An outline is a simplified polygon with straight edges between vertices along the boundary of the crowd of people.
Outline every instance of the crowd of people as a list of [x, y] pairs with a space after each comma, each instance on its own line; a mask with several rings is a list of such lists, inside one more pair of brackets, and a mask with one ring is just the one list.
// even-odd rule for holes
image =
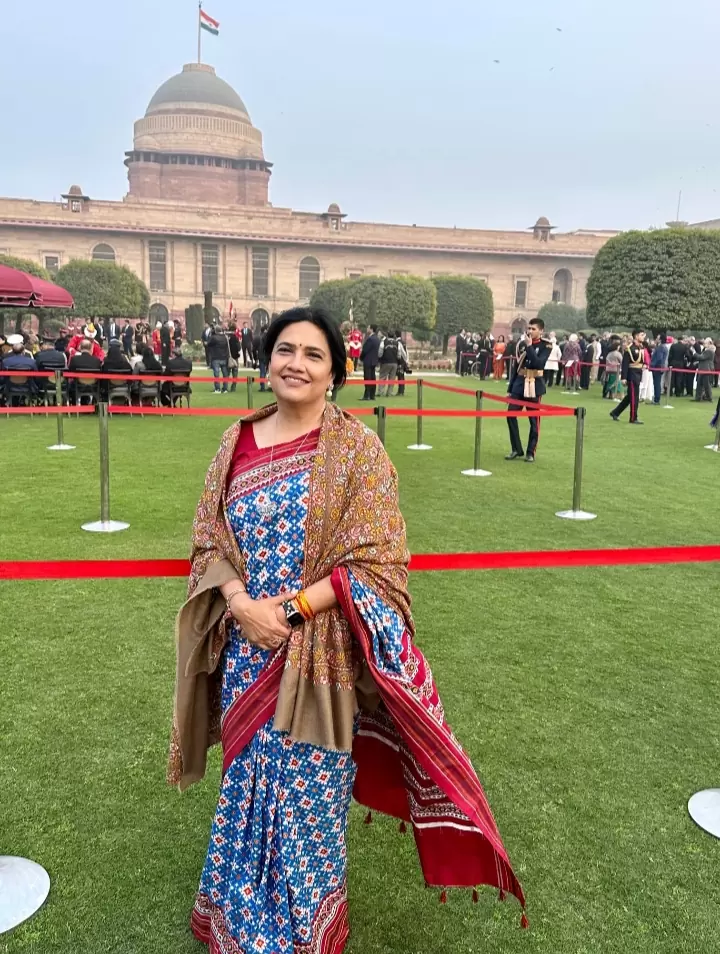
[[[24, 403], [55, 391], [47, 379], [32, 377], [23, 380], [22, 372], [49, 371], [67, 371], [84, 377], [66, 379], [67, 397], [71, 403], [81, 403], [107, 397], [114, 382], [103, 380], [94, 381], [92, 375], [134, 376], [128, 387], [128, 399], [135, 403], [152, 399], [143, 396], [142, 375], [188, 376], [192, 371], [192, 361], [182, 355], [182, 327], [173, 321], [157, 323], [153, 330], [147, 322], [140, 321], [134, 326], [126, 322], [124, 328], [112, 320], [104, 324], [89, 321], [60, 329], [58, 337], [44, 336], [40, 338], [32, 332], [22, 332], [6, 336], [0, 334], [0, 370], [17, 372], [15, 376], [4, 377], [0, 389], [0, 403], [11, 406]], [[163, 382], [157, 389], [157, 398], [165, 405], [172, 404], [170, 382]]]
[[[639, 400], [660, 403], [662, 396], [689, 397], [697, 401], [713, 401], [712, 389], [717, 386], [720, 375], [720, 341], [688, 335], [675, 339], [662, 333], [653, 339], [643, 341], [644, 365]], [[621, 367], [623, 355], [632, 342], [631, 334], [566, 334], [560, 342], [553, 331], [547, 336], [551, 349], [545, 367], [543, 377], [547, 388], [564, 385], [567, 390], [588, 390], [595, 382], [603, 384], [603, 398], [613, 399], [622, 397]], [[511, 377], [520, 338], [515, 336], [506, 342], [504, 336], [482, 335], [461, 330], [456, 337], [456, 373], [463, 375], [478, 373], [481, 379], [493, 377], [498, 380]]]

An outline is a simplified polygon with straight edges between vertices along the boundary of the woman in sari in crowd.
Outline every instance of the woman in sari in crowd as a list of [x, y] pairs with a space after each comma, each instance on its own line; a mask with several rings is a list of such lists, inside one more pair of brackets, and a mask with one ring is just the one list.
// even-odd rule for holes
[[505, 337], [501, 334], [493, 346], [493, 372], [495, 380], [501, 380], [504, 376], [505, 367], [504, 356], [506, 348]]
[[183, 789], [204, 776], [208, 746], [222, 742], [222, 786], [191, 920], [192, 932], [216, 954], [342, 954], [348, 935], [346, 830], [352, 795], [363, 805], [412, 825], [425, 882], [440, 889], [488, 884], [523, 898], [475, 771], [448, 726], [429, 666], [415, 645], [407, 582], [408, 554], [394, 468], [375, 433], [325, 398], [328, 388], [343, 386], [346, 374], [346, 348], [336, 324], [321, 309], [295, 308], [276, 317], [266, 334], [265, 357], [276, 402], [230, 426], [212, 463], [194, 521], [189, 596], [177, 619], [177, 676], [168, 780]]

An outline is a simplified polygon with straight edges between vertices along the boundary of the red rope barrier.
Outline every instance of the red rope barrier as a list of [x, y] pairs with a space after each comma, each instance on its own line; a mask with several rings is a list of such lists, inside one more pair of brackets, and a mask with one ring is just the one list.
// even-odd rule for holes
[[[253, 413], [253, 411], [241, 408], [222, 407], [218, 408], [192, 408], [180, 407], [170, 408], [150, 406], [152, 407], [144, 407], [133, 405], [108, 405], [108, 411], [112, 414], [141, 415], [172, 416], [230, 416], [241, 418]], [[369, 416], [374, 415], [374, 408], [362, 408], [360, 409], [345, 409], [348, 413], [358, 416]], [[42, 408], [36, 410], [42, 412]]]
[[24, 407], [0, 407], [0, 415], [34, 415], [55, 414], [65, 414], [69, 415], [79, 413], [95, 413], [96, 409], [95, 405], [69, 405], [59, 406], [52, 405], [48, 406]]
[[[565, 568], [631, 565], [653, 565], [714, 562], [720, 561], [720, 546], [715, 545], [576, 550], [487, 552], [432, 554], [418, 554], [411, 557], [410, 570], [414, 572]], [[151, 560], [9, 561], [0, 561], [0, 580], [10, 581], [29, 580], [45, 580], [186, 577], [191, 567], [187, 559]]]
[[[524, 398], [520, 398], [509, 395], [497, 395], [484, 391], [483, 392], [483, 398], [488, 400], [510, 404], [511, 403], [523, 403]], [[542, 404], [541, 407], [551, 410], [560, 410], [571, 413], [575, 413], [573, 409], [551, 404]]]
[[441, 385], [424, 379], [424, 385], [425, 387], [448, 392], [466, 395], [475, 396], [476, 391], [468, 389], [445, 385]]
[[35, 378], [40, 377], [48, 379], [54, 379], [54, 369], [51, 371], [34, 371], [30, 370], [26, 371], [22, 370], [12, 371], [0, 371], [0, 377], [10, 377]]
[[[504, 411], [429, 409], [412, 409], [386, 408], [386, 416], [437, 417], [499, 417], [503, 418], [518, 417], [574, 416], [574, 408], [551, 408], [539, 405], [537, 410]], [[521, 403], [521, 399], [516, 399], [514, 403]]]

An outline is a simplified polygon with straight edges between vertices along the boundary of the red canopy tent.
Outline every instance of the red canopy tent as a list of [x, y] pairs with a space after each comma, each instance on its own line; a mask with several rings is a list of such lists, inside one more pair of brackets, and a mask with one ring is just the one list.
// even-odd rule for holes
[[0, 265], [0, 309], [4, 307], [33, 308], [72, 308], [74, 304], [72, 296], [64, 289], [52, 283], [4, 265]]

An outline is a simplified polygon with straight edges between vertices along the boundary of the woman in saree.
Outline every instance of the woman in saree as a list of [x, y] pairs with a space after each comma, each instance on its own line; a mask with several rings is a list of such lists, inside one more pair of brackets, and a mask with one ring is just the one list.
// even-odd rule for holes
[[351, 799], [412, 826], [425, 881], [440, 890], [489, 884], [524, 901], [477, 776], [450, 729], [429, 666], [415, 645], [407, 582], [408, 555], [394, 469], [374, 432], [326, 399], [327, 389], [344, 385], [346, 350], [338, 326], [319, 309], [296, 308], [277, 316], [268, 330], [265, 348], [275, 402], [230, 426], [211, 465], [194, 523], [188, 600], [178, 614], [176, 691], [168, 779], [182, 790], [204, 776], [208, 746], [221, 741], [223, 760], [221, 790], [191, 921], [192, 932], [215, 954], [342, 954], [348, 935], [346, 832]]
[[493, 373], [495, 380], [499, 380], [503, 379], [505, 371], [505, 364], [504, 357], [506, 346], [505, 337], [501, 334], [493, 346]]

